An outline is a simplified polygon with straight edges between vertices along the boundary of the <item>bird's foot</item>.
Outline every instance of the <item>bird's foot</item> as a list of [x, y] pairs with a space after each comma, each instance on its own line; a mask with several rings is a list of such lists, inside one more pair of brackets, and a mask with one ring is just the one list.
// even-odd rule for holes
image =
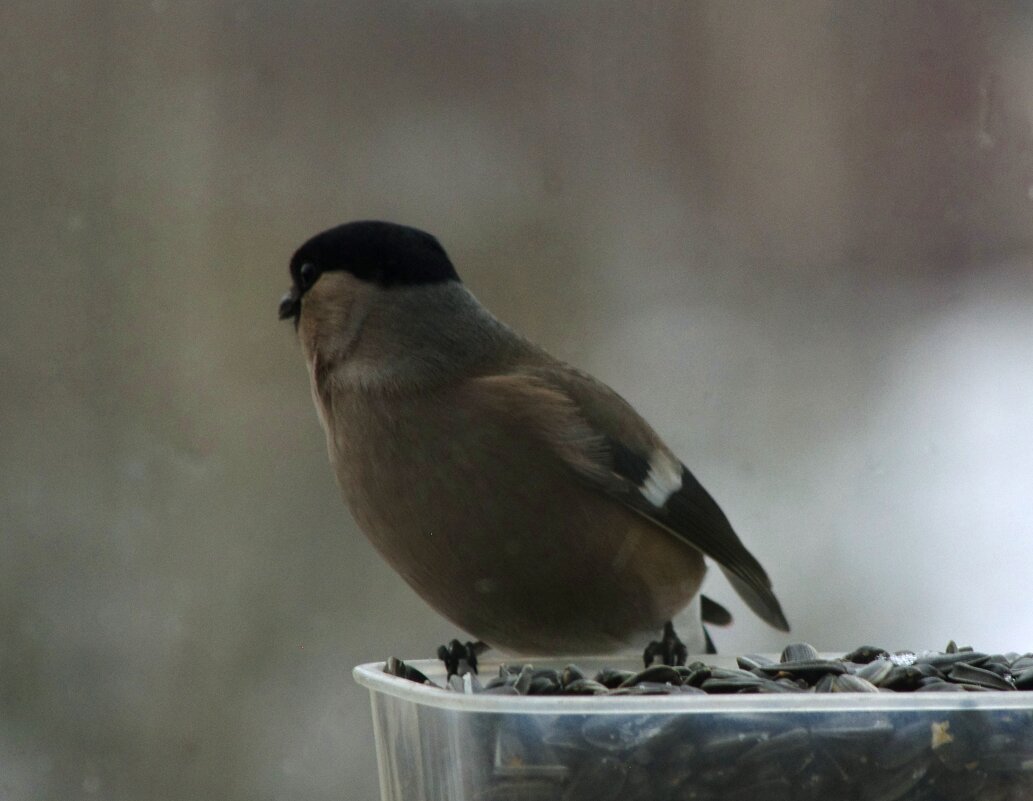
[[687, 648], [678, 637], [670, 620], [664, 624], [662, 640], [650, 642], [646, 647], [643, 654], [644, 665], [648, 668], [653, 662], [659, 656], [661, 664], [671, 666], [681, 666], [685, 664], [687, 657]]
[[467, 673], [476, 674], [478, 669], [477, 657], [490, 647], [482, 641], [462, 643], [454, 638], [448, 645], [439, 646], [437, 653], [438, 657], [445, 665], [448, 677], [455, 675], [463, 676]]

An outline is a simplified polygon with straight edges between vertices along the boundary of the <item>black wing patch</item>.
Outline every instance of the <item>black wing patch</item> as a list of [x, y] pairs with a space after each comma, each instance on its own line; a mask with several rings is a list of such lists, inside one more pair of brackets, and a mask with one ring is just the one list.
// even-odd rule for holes
[[682, 488], [672, 494], [657, 516], [658, 521], [717, 561], [735, 589], [752, 610], [772, 626], [783, 631], [789, 631], [789, 626], [780, 605], [771, 588], [771, 582], [763, 568], [743, 544], [718, 505], [686, 467], [682, 467]]
[[[650, 461], [618, 440], [608, 436], [606, 442], [610, 452], [613, 473], [622, 480], [621, 499], [634, 510], [656, 523], [718, 563], [734, 588], [752, 610], [768, 623], [779, 630], [788, 631], [789, 627], [780, 605], [771, 588], [771, 582], [763, 568], [743, 544], [718, 505], [690, 471], [682, 464], [681, 487], [670, 495], [659, 509], [643, 495], [642, 490], [651, 471]], [[715, 610], [710, 610], [718, 617], [731, 616], [721, 608], [722, 616]]]
[[638, 488], [642, 487], [650, 471], [649, 459], [637, 453], [619, 441], [608, 436], [605, 441], [611, 454], [613, 472]]

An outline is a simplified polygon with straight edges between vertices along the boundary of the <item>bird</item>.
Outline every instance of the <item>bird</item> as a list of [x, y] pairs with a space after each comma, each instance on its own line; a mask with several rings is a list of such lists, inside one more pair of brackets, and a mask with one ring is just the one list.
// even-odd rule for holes
[[[357, 220], [336, 226], [308, 238], [290, 258], [290, 288], [279, 304], [279, 319], [292, 321], [307, 365], [312, 396], [341, 495], [359, 528], [388, 563], [435, 611], [478, 639], [462, 652], [473, 662], [486, 645], [516, 654], [579, 655], [615, 653], [646, 643], [645, 659], [684, 660], [684, 648], [669, 622], [698, 594], [706, 570], [705, 557], [717, 564], [749, 608], [774, 629], [790, 630], [767, 573], [738, 537], [719, 505], [635, 409], [606, 384], [550, 355], [494, 316], [466, 287], [437, 237], [416, 228], [378, 220]], [[704, 617], [727, 619], [724, 609], [704, 597]], [[648, 639], [663, 627], [662, 641]]]

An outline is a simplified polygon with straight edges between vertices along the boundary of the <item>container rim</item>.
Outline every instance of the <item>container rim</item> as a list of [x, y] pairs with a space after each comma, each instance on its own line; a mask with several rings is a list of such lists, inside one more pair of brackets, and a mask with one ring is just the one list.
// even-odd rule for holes
[[[384, 661], [359, 664], [353, 670], [353, 678], [373, 694], [380, 693], [413, 703], [444, 710], [509, 714], [691, 714], [816, 712], [896, 712], [938, 710], [1033, 710], [1033, 692], [1007, 691], [940, 693], [857, 693], [704, 695], [696, 694], [643, 696], [524, 696], [457, 693], [386, 674]], [[436, 660], [407, 660], [406, 664], [413, 666], [434, 680], [443, 681], [441, 663]], [[482, 674], [494, 673], [501, 661], [489, 661], [482, 664]], [[599, 660], [582, 658], [583, 663]]]

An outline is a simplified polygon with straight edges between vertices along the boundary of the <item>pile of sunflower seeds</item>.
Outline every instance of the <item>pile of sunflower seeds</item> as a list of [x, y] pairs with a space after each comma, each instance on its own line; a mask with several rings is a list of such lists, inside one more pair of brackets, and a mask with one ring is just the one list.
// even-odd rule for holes
[[[839, 799], [846, 801], [1014, 801], [1033, 798], [1033, 698], [1028, 708], [980, 708], [959, 698], [941, 708], [909, 708], [900, 710], [736, 712], [713, 714], [484, 714], [477, 716], [482, 732], [480, 801], [714, 801]], [[944, 652], [894, 652], [865, 646], [837, 659], [824, 659], [808, 644], [789, 645], [777, 661], [754, 655], [738, 657], [738, 668], [720, 668], [696, 662], [681, 667], [653, 666], [640, 671], [604, 669], [590, 676], [572, 664], [560, 670], [506, 665], [488, 680], [469, 674], [449, 678], [447, 689], [458, 692], [515, 695], [652, 695], [665, 694], [985, 692], [1033, 689], [1033, 654], [987, 654], [949, 644]], [[393, 658], [386, 667], [391, 674], [433, 684], [419, 671]]]
[[[890, 652], [865, 645], [837, 659], [825, 659], [808, 643], [789, 644], [777, 661], [756, 654], [737, 657], [738, 669], [709, 666], [699, 661], [683, 666], [655, 665], [640, 671], [604, 669], [590, 677], [573, 663], [560, 670], [548, 668], [536, 669], [531, 665], [501, 665], [498, 674], [485, 682], [473, 673], [449, 676], [446, 688], [457, 692], [520, 695], [643, 695], [697, 693], [718, 694], [742, 693], [865, 692], [1004, 691], [1033, 689], [1033, 653], [985, 654], [950, 642], [944, 652]], [[387, 673], [421, 683], [439, 686], [419, 671], [392, 656], [384, 667]]]

